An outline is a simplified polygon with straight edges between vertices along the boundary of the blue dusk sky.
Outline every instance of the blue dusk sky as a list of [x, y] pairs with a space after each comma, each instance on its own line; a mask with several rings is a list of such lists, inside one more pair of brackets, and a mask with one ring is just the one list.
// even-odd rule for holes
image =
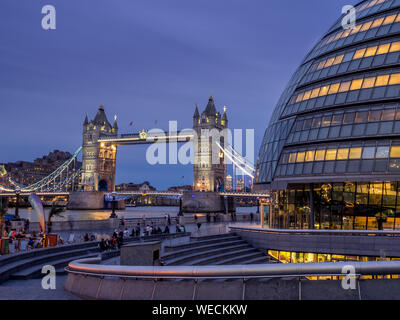
[[[73, 152], [82, 144], [82, 125], [86, 112], [93, 118], [100, 104], [104, 105], [110, 123], [116, 113], [121, 134], [158, 127], [167, 129], [169, 120], [178, 120], [178, 128], [190, 128], [196, 102], [202, 112], [212, 92], [218, 110], [228, 105], [229, 128], [255, 129], [255, 158], [274, 106], [291, 76], [307, 53], [338, 18], [344, 5], [359, 2], [351, 0], [220, 0], [45, 0], [0, 0], [0, 103], [1, 117], [0, 162], [31, 161], [56, 149]], [[117, 182], [140, 182], [147, 180], [160, 190], [179, 183], [192, 184], [192, 165], [148, 165], [145, 160], [146, 146], [125, 146], [119, 148], [117, 162]], [[42, 7], [48, 3], [56, 7], [57, 30], [46, 31], [41, 28]]]

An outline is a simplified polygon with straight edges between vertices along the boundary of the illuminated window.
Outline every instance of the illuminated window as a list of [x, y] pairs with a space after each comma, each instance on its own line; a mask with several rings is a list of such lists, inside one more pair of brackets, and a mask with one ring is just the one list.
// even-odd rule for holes
[[384, 18], [380, 18], [375, 20], [374, 21], [372, 25], [372, 28], [375, 28], [381, 26], [384, 20]]
[[307, 91], [304, 93], [303, 100], [308, 100], [310, 98], [312, 90], [308, 90], [310, 91]]
[[395, 20], [396, 16], [396, 13], [395, 15], [387, 16], [384, 21], [383, 24], [384, 25], [388, 24], [392, 24]]
[[323, 86], [320, 91], [319, 94], [319, 96], [323, 96], [327, 95], [329, 90], [329, 86]]
[[[354, 29], [353, 28], [351, 34], [354, 34], [359, 32], [362, 26], [362, 24], [357, 25]], [[382, 20], [383, 22], [383, 19]]]
[[323, 69], [326, 62], [324, 59], [323, 61], [321, 61], [318, 65], [317, 70]]
[[393, 158], [400, 158], [400, 146], [392, 146], [390, 152], [390, 157]]
[[311, 94], [311, 98], [315, 98], [319, 96], [318, 95], [320, 90], [320, 88], [316, 88], [314, 89], [313, 89]]
[[391, 43], [387, 43], [387, 44], [380, 45], [378, 49], [376, 54], [378, 55], [383, 54], [385, 54], [389, 52], [390, 44]]
[[349, 155], [349, 159], [360, 159], [361, 157], [362, 148], [361, 147], [357, 147], [355, 148], [351, 148], [350, 151]]
[[339, 64], [343, 61], [344, 56], [343, 54], [338, 56], [337, 56], [334, 61], [333, 63], [334, 65]]
[[350, 90], [356, 90], [360, 89], [362, 85], [363, 79], [355, 79], [357, 80], [353, 80], [351, 84]]
[[362, 86], [363, 89], [375, 87], [374, 86], [375, 83], [376, 77], [371, 77], [369, 78], [365, 78]]
[[378, 47], [377, 46], [373, 46], [373, 47], [368, 48], [365, 53], [364, 57], [374, 56], [376, 53]]
[[332, 66], [334, 62], [335, 58], [333, 57], [331, 58], [330, 58], [327, 60], [325, 66], [324, 64], [324, 68], [326, 68]]
[[326, 156], [325, 160], [336, 160], [336, 157], [337, 149], [327, 149], [326, 152]]
[[366, 31], [369, 30], [373, 22], [371, 21], [364, 23], [361, 29], [360, 28], [361, 33], [362, 31]]
[[324, 116], [322, 119], [321, 126], [323, 127], [330, 126], [331, 121], [331, 117], [333, 116], [330, 115], [328, 116]]
[[386, 86], [388, 83], [389, 79], [389, 75], [381, 75], [383, 76], [378, 76], [376, 81], [375, 86]]
[[330, 86], [328, 94], [332, 94], [337, 93], [340, 85], [340, 83], [336, 83], [331, 85]]
[[321, 124], [321, 117], [317, 117], [315, 118], [314, 118], [312, 123], [311, 128], [319, 128]]
[[400, 84], [400, 73], [395, 73], [397, 74], [392, 74], [390, 77], [389, 85], [391, 85]]
[[314, 159], [315, 151], [313, 150], [309, 151], [307, 151], [306, 154], [305, 161], [308, 162], [314, 161]]
[[339, 148], [337, 154], [337, 160], [346, 160], [348, 158], [349, 152], [349, 148]]
[[296, 152], [292, 153], [290, 153], [289, 158], [289, 163], [295, 163], [296, 159]]
[[323, 150], [317, 150], [315, 156], [315, 161], [323, 161], [325, 157], [325, 153], [326, 151], [325, 149]]
[[296, 101], [296, 102], [300, 102], [302, 99], [304, 95], [304, 93], [299, 93], [301, 94], [298, 94]]
[[358, 59], [363, 58], [364, 54], [365, 54], [366, 48], [362, 48], [364, 49], [360, 49], [356, 51], [353, 57], [353, 61], [354, 60]]
[[296, 162], [304, 162], [305, 156], [305, 152], [299, 152], [298, 151], [297, 156]]
[[390, 48], [390, 52], [395, 52], [400, 51], [400, 41], [396, 42], [394, 42], [392, 43]]
[[351, 81], [347, 81], [349, 82], [344, 82], [340, 84], [339, 92], [345, 92], [349, 90], [351, 83]]

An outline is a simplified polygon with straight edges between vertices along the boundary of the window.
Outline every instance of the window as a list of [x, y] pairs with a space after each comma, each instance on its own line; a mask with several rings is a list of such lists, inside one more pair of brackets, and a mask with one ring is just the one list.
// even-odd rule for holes
[[337, 154], [337, 160], [346, 160], [348, 157], [349, 152], [349, 148], [339, 148]]
[[311, 151], [307, 151], [306, 154], [305, 161], [307, 162], [314, 161], [314, 159], [315, 151], [313, 150], [309, 150]]
[[320, 89], [321, 88], [316, 88], [312, 90], [311, 97], [309, 98], [314, 98], [318, 97], [318, 96]]
[[302, 99], [304, 95], [304, 93], [300, 93], [297, 97], [296, 102], [300, 102]]
[[336, 56], [336, 57], [333, 63], [334, 65], [342, 63], [344, 57], [343, 53], [342, 55]]
[[395, 73], [397, 74], [392, 74], [390, 77], [389, 85], [391, 85], [400, 84], [400, 73]]
[[389, 24], [393, 23], [396, 17], [396, 15], [390, 15], [392, 16], [387, 16], [383, 22], [383, 25]]
[[358, 59], [363, 58], [364, 54], [365, 54], [366, 48], [362, 48], [364, 49], [360, 49], [356, 51], [353, 57], [353, 61], [354, 60]]
[[321, 126], [323, 127], [330, 126], [331, 121], [331, 117], [333, 116], [330, 115], [328, 116], [324, 116], [322, 119], [322, 121]]
[[361, 112], [357, 112], [356, 114], [355, 123], [363, 123], [367, 122], [368, 117], [368, 113], [367, 111], [363, 111]]
[[400, 158], [400, 146], [392, 146], [390, 152], [390, 157], [393, 158]]
[[319, 96], [324, 96], [328, 94], [329, 86], [323, 86], [320, 91], [319, 94]]
[[310, 127], [315, 128], [319, 128], [321, 124], [321, 117], [316, 117], [318, 118], [314, 118], [312, 124], [312, 126]]
[[351, 83], [351, 81], [347, 81], [349, 82], [344, 82], [340, 84], [339, 92], [345, 92], [349, 90]]
[[360, 147], [353, 147], [355, 148], [351, 148], [350, 151], [349, 155], [349, 159], [360, 159], [361, 157], [362, 148]]
[[362, 86], [363, 89], [375, 87], [374, 86], [375, 83], [376, 77], [368, 77], [370, 78], [365, 78]]
[[308, 100], [310, 98], [312, 90], [308, 90], [310, 91], [307, 91], [304, 93], [303, 100]]
[[317, 150], [315, 156], [315, 161], [323, 161], [325, 157], [325, 149], [323, 150]]
[[340, 85], [340, 83], [337, 83], [333, 84], [330, 86], [328, 94], [332, 94], [337, 93]]
[[340, 125], [342, 122], [343, 118], [343, 114], [334, 114], [332, 118], [331, 126], [332, 125]]
[[303, 130], [307, 130], [310, 129], [311, 125], [312, 119], [305, 119], [303, 127]]
[[373, 22], [374, 21], [370, 21], [365, 23], [364, 23], [360, 30], [360, 32], [369, 30]]
[[344, 118], [343, 124], [352, 124], [354, 122], [355, 116], [355, 112], [350, 112], [352, 113], [345, 113]]
[[297, 155], [296, 162], [304, 162], [305, 156], [305, 152], [298, 152]]
[[384, 18], [381, 18], [374, 20], [372, 27], [373, 28], [375, 28], [381, 26], [384, 20]]
[[373, 159], [375, 155], [375, 147], [364, 147], [362, 155], [363, 160], [364, 159]]
[[381, 45], [380, 45], [378, 49], [376, 54], [378, 55], [383, 54], [389, 53], [388, 52], [390, 47], [390, 43], [385, 44]]
[[324, 160], [335, 160], [336, 158], [337, 149], [328, 149], [326, 152], [326, 159]]
[[376, 153], [376, 158], [388, 158], [389, 154], [389, 147], [387, 146], [383, 146], [385, 147], [378, 147]]
[[385, 121], [390, 121], [394, 119], [395, 111], [395, 109], [387, 109], [383, 110], [382, 115], [382, 119], [380, 120]]
[[326, 65], [325, 63], [324, 68], [331, 67], [329, 66], [333, 65], [335, 58], [333, 57], [328, 59], [327, 58]]
[[296, 159], [296, 152], [292, 153], [290, 153], [289, 158], [289, 163], [295, 163]]
[[381, 110], [374, 110], [369, 112], [369, 116], [368, 120], [369, 122], [373, 122], [380, 121], [381, 117]]
[[383, 76], [378, 76], [376, 81], [375, 86], [386, 86], [388, 83], [389, 79], [389, 75], [381, 75]]
[[366, 51], [364, 57], [368, 57], [373, 56], [375, 55], [378, 48], [377, 46], [372, 46], [374, 47], [369, 47]]
[[392, 43], [390, 48], [390, 52], [395, 52], [400, 51], [400, 41], [396, 42], [394, 42]]
[[357, 80], [353, 80], [351, 84], [350, 90], [356, 90], [360, 89], [362, 85], [363, 79], [355, 79]]

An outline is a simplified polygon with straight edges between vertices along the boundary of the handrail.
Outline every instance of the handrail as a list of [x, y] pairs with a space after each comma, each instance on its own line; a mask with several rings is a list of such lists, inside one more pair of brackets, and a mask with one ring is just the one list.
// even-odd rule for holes
[[230, 226], [231, 231], [247, 231], [256, 233], [275, 234], [286, 234], [309, 235], [315, 234], [324, 235], [338, 235], [347, 236], [351, 235], [358, 236], [366, 236], [370, 235], [381, 236], [400, 236], [400, 231], [371, 230], [343, 230], [321, 229], [317, 230], [313, 229], [271, 229], [258, 227], [242, 226]]
[[314, 263], [269, 264], [245, 265], [196, 266], [132, 266], [110, 265], [99, 265], [100, 258], [91, 258], [71, 261], [66, 269], [66, 272], [97, 276], [146, 278], [157, 279], [235, 279], [239, 278], [244, 279], [254, 278], [283, 277], [335, 276], [339, 275], [344, 276], [348, 275], [345, 270], [343, 273], [343, 267], [354, 266], [354, 275], [379, 275], [400, 274], [400, 261], [382, 261], [360, 262], [336, 262]]

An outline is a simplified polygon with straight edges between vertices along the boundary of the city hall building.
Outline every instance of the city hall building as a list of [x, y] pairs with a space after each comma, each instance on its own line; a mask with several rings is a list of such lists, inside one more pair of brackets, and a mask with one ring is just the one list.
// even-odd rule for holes
[[356, 7], [356, 24], [354, 29], [344, 29], [341, 24], [343, 16], [338, 19], [307, 56], [292, 77], [276, 106], [264, 136], [257, 160], [256, 175], [256, 189], [269, 190], [271, 195], [270, 205], [263, 206], [263, 223], [273, 228], [298, 229], [315, 229], [400, 230], [400, 7], [400, 0], [371, 0], [359, 3]]

